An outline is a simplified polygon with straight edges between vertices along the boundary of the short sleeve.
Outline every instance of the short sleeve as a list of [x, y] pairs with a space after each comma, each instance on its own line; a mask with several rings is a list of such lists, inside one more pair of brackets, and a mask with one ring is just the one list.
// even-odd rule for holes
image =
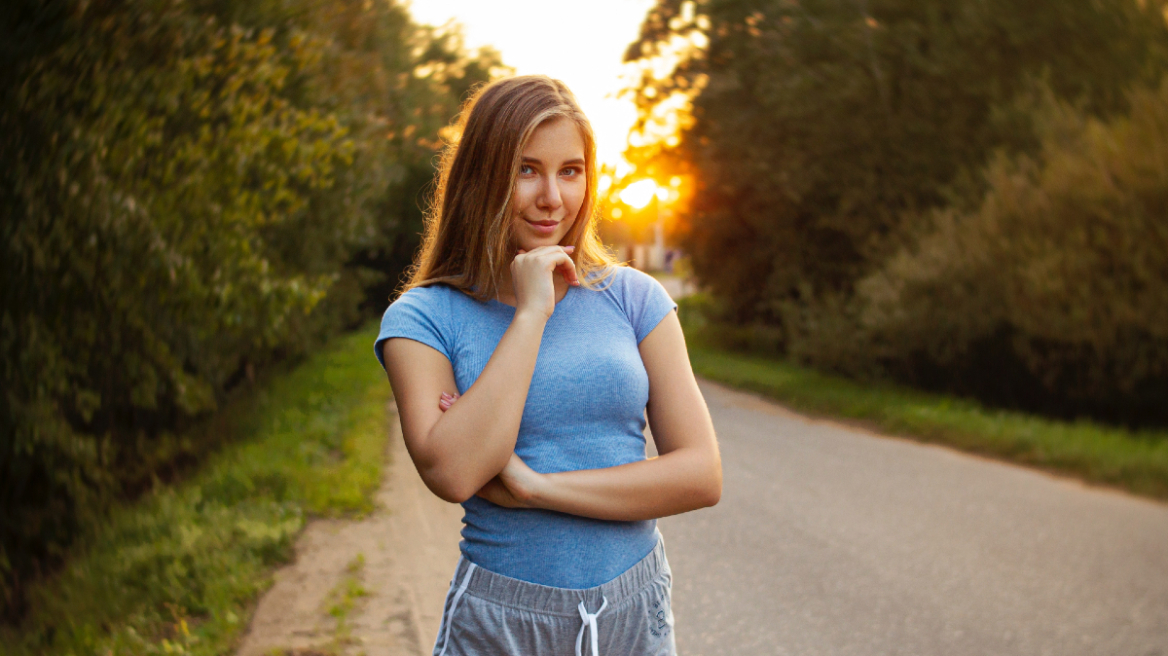
[[632, 325], [638, 345], [671, 311], [677, 310], [677, 305], [659, 281], [641, 271], [623, 266], [620, 272], [624, 288], [624, 305], [626, 313]]
[[433, 348], [450, 359], [452, 354], [451, 335], [448, 329], [448, 301], [441, 286], [431, 288], [414, 288], [403, 294], [388, 307], [383, 316], [379, 333], [374, 346], [375, 354], [384, 369], [383, 350], [384, 343], [387, 339], [402, 337], [417, 341]]

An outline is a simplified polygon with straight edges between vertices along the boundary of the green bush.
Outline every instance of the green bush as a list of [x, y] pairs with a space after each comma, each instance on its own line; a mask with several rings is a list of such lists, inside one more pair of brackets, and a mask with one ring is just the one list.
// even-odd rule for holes
[[781, 329], [761, 323], [736, 324], [729, 320], [726, 305], [706, 292], [700, 292], [678, 299], [678, 314], [688, 339], [693, 342], [735, 351], [746, 351], [779, 357], [786, 352], [786, 341]]
[[99, 4], [70, 18], [80, 24], [57, 50], [30, 63], [3, 128], [20, 149], [12, 152], [10, 216], [4, 227], [5, 305], [3, 344], [5, 367], [4, 549], [10, 576], [30, 575], [28, 556], [47, 546], [50, 558], [67, 539], [77, 513], [121, 484], [140, 485], [159, 464], [174, 457], [171, 438], [155, 439], [162, 428], [215, 408], [219, 388], [247, 359], [281, 345], [327, 291], [331, 277], [275, 267], [260, 231], [308, 208], [316, 192], [333, 185], [335, 169], [351, 160], [351, 147], [335, 118], [297, 108], [280, 95], [288, 76], [314, 54], [308, 44], [299, 51], [279, 52], [269, 34], [216, 25], [168, 2], [138, 2], [129, 11]]
[[1003, 371], [985, 367], [988, 362], [1012, 362], [1039, 392], [1036, 401], [1063, 415], [1093, 414], [1124, 422], [1168, 421], [1164, 400], [1168, 391], [1168, 190], [1168, 80], [1157, 89], [1138, 89], [1130, 94], [1130, 115], [1103, 121], [1051, 99], [1039, 114], [1041, 148], [1037, 157], [1000, 157], [986, 171], [990, 188], [979, 208], [969, 213], [947, 211], [936, 213], [934, 230], [889, 261], [882, 270], [861, 283], [859, 300], [872, 354], [909, 379], [929, 378], [929, 369], [948, 371], [949, 383], [987, 397]]
[[90, 526], [69, 552], [67, 566], [48, 579], [36, 582], [28, 593], [29, 613], [17, 627], [0, 627], [0, 654], [226, 654], [246, 627], [257, 595], [271, 583], [271, 570], [292, 555], [292, 545], [307, 516], [360, 514], [371, 510], [385, 461], [390, 390], [370, 351], [375, 326], [335, 340], [301, 366], [262, 379], [255, 389], [191, 432], [198, 438], [225, 433], [231, 443], [204, 463], [194, 475], [177, 486], [161, 487], [134, 503], [115, 508], [101, 525]]
[[55, 567], [76, 531], [98, 519], [110, 499], [132, 497], [190, 465], [219, 443], [184, 436], [185, 426], [216, 409], [231, 390], [273, 360], [300, 356], [334, 332], [362, 320], [362, 305], [381, 305], [410, 255], [421, 225], [420, 196], [439, 137], [470, 85], [487, 79], [498, 57], [463, 53], [457, 36], [415, 26], [403, 6], [392, 2], [255, 2], [160, 0], [17, 0], [5, 15], [0, 96], [0, 214], [0, 524], [0, 616], [19, 616], [22, 585]]
[[1125, 91], [1134, 83], [1155, 83], [1168, 63], [1168, 32], [1160, 0], [1070, 0], [954, 2], [943, 0], [703, 0], [658, 0], [625, 57], [643, 70], [631, 92], [640, 109], [640, 146], [628, 152], [639, 174], [666, 179], [676, 171], [693, 177], [692, 195], [681, 214], [681, 239], [704, 286], [723, 299], [736, 322], [760, 322], [781, 327], [792, 349], [805, 334], [815, 337], [835, 329], [836, 310], [849, 305], [855, 283], [879, 267], [901, 242], [915, 235], [920, 217], [937, 208], [977, 201], [985, 187], [979, 174], [998, 148], [1029, 153], [1038, 144], [1030, 113], [1017, 98], [1028, 95], [1036, 79], [1043, 80], [1058, 98], [1082, 103], [1091, 114], [1104, 115], [1125, 110]]
[[718, 299], [718, 338], [723, 345], [776, 353], [819, 369], [870, 378], [893, 376], [920, 386], [976, 396], [995, 405], [1129, 423], [1168, 423], [1164, 308], [1168, 286], [1165, 263], [1164, 95], [1151, 91], [1168, 69], [1168, 25], [1164, 2], [1132, 0], [950, 3], [938, 1], [660, 0], [650, 11], [626, 57], [643, 71], [631, 91], [639, 107], [641, 145], [628, 152], [640, 175], [685, 175], [693, 182], [680, 207], [680, 236], [703, 286]]

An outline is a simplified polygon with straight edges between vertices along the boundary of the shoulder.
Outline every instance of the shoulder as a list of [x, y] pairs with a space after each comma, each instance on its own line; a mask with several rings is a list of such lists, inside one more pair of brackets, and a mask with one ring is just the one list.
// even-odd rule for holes
[[448, 285], [442, 284], [433, 284], [433, 285], [414, 287], [407, 290], [400, 295], [394, 300], [394, 304], [401, 302], [408, 304], [422, 304], [439, 302], [443, 303], [448, 302], [448, 298], [453, 294], [462, 294], [459, 291]]
[[660, 283], [651, 276], [630, 266], [624, 265], [614, 265], [596, 273], [591, 277], [596, 281], [596, 288], [617, 296], [624, 296], [630, 293], [641, 293], [654, 287], [660, 287]]
[[442, 284], [437, 284], [423, 287], [416, 287], [409, 289], [400, 295], [392, 302], [386, 312], [388, 316], [402, 312], [419, 313], [434, 316], [447, 314], [451, 311], [452, 305], [458, 301], [458, 297], [467, 296], [455, 288]]
[[627, 289], [634, 291], [643, 291], [659, 289], [664, 290], [660, 282], [650, 275], [644, 272], [630, 266], [620, 266], [614, 275], [618, 277]]
[[424, 325], [433, 330], [444, 331], [451, 321], [452, 316], [455, 312], [454, 306], [458, 296], [466, 296], [450, 286], [438, 284], [425, 287], [414, 287], [404, 292], [388, 306], [382, 318], [383, 334], [392, 327], [399, 327], [415, 325]]
[[381, 348], [387, 339], [402, 337], [421, 342], [439, 351], [450, 359], [457, 331], [457, 322], [452, 320], [452, 305], [456, 296], [465, 296], [459, 290], [441, 284], [409, 289], [392, 302], [383, 315], [379, 334], [375, 344], [378, 358], [382, 359]]
[[614, 266], [610, 277], [600, 284], [600, 288], [604, 289], [618, 299], [623, 307], [627, 303], [636, 304], [645, 302], [646, 299], [663, 296], [668, 298], [668, 293], [657, 279], [646, 273], [629, 266]]
[[660, 282], [648, 274], [628, 266], [616, 266], [609, 277], [598, 285], [615, 302], [633, 328], [639, 343], [676, 305]]

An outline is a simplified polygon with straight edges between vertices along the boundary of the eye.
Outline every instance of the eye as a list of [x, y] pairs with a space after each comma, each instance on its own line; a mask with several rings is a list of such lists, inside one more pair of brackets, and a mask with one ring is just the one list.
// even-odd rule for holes
[[561, 170], [561, 175], [568, 177], [575, 177], [581, 175], [583, 172], [581, 168], [577, 167], [569, 167]]
[[533, 167], [527, 164], [522, 164], [519, 171], [520, 175], [529, 176], [527, 175], [532, 175], [536, 172]]

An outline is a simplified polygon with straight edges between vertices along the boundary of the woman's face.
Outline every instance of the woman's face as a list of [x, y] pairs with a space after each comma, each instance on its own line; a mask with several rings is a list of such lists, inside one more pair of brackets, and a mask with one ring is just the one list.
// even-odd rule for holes
[[583, 139], [576, 125], [568, 119], [556, 118], [541, 124], [534, 132], [522, 152], [522, 160], [512, 200], [514, 247], [529, 251], [540, 246], [559, 244], [572, 227], [586, 197], [587, 187]]

